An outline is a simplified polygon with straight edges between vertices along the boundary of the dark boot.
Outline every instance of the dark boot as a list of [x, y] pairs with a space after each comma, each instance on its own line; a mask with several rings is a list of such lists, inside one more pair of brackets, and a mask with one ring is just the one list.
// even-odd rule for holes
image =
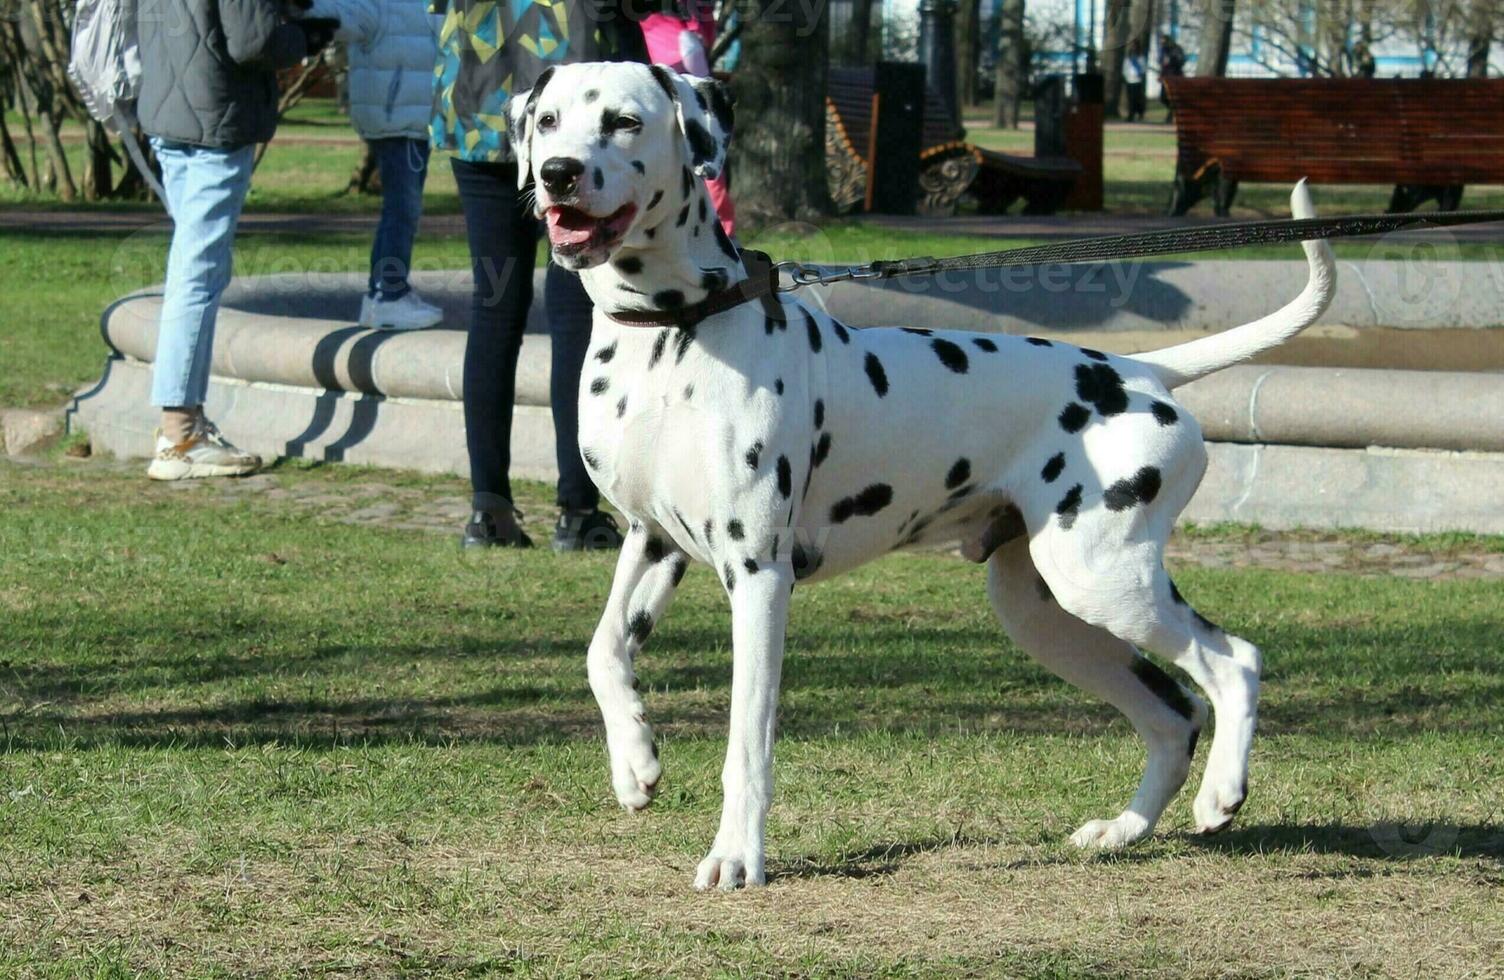
[[615, 550], [621, 548], [623, 537], [615, 520], [610, 514], [595, 509], [587, 511], [561, 511], [552, 541], [552, 549], [558, 552], [589, 550]]
[[531, 548], [534, 544], [516, 521], [522, 514], [508, 507], [503, 509], [475, 510], [465, 526], [461, 543], [463, 549], [491, 548], [496, 547]]

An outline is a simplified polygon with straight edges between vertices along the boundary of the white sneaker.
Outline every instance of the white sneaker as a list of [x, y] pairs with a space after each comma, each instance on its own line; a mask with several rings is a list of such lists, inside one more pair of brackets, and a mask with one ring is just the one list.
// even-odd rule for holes
[[443, 321], [443, 313], [441, 309], [422, 300], [415, 290], [411, 290], [396, 300], [385, 300], [367, 295], [362, 298], [360, 326], [372, 329], [396, 331], [419, 330], [435, 326]]
[[256, 472], [263, 464], [259, 456], [240, 450], [223, 437], [212, 422], [202, 418], [188, 441], [175, 446], [158, 429], [156, 433], [156, 454], [147, 470], [148, 477], [153, 480], [170, 481], [199, 478], [244, 476]]

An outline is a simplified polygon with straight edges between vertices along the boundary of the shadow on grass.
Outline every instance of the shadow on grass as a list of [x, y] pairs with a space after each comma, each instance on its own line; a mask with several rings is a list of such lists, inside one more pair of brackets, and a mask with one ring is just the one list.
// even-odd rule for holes
[[[1202, 850], [1240, 856], [1324, 854], [1393, 861], [1405, 861], [1447, 857], [1490, 860], [1504, 863], [1504, 828], [1499, 825], [1463, 825], [1417, 819], [1390, 820], [1367, 826], [1335, 824], [1238, 826], [1214, 836], [1185, 835], [1186, 840]], [[1355, 872], [1343, 870], [1338, 876], [1351, 877]], [[1307, 876], [1318, 877], [1327, 872], [1311, 871]]]

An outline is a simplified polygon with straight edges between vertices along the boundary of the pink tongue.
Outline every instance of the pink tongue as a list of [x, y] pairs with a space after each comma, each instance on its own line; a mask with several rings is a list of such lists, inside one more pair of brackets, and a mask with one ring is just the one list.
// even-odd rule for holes
[[593, 235], [599, 220], [574, 208], [552, 208], [547, 211], [546, 216], [550, 241], [556, 245], [580, 244], [588, 241]]

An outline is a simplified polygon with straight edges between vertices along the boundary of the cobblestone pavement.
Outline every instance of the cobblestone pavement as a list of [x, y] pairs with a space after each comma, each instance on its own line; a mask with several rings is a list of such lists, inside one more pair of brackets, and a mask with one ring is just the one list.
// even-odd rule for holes
[[[1282, 532], [1238, 527], [1175, 534], [1168, 551], [1170, 565], [1227, 568], [1256, 568], [1314, 573], [1337, 571], [1367, 575], [1392, 575], [1421, 579], [1504, 579], [1504, 539], [1461, 536], [1420, 537], [1313, 531]], [[469, 511], [467, 485], [457, 478], [422, 477], [372, 470], [343, 470], [331, 477], [316, 469], [288, 467], [242, 479], [153, 484], [140, 480], [145, 493], [192, 495], [196, 499], [245, 502], [251, 506], [306, 515], [312, 519], [416, 532], [456, 538]], [[519, 506], [526, 514], [525, 526], [536, 541], [547, 540], [554, 515], [551, 488], [543, 484], [519, 481], [515, 488]], [[126, 480], [137, 477], [143, 463], [92, 460], [30, 465], [105, 472]]]

